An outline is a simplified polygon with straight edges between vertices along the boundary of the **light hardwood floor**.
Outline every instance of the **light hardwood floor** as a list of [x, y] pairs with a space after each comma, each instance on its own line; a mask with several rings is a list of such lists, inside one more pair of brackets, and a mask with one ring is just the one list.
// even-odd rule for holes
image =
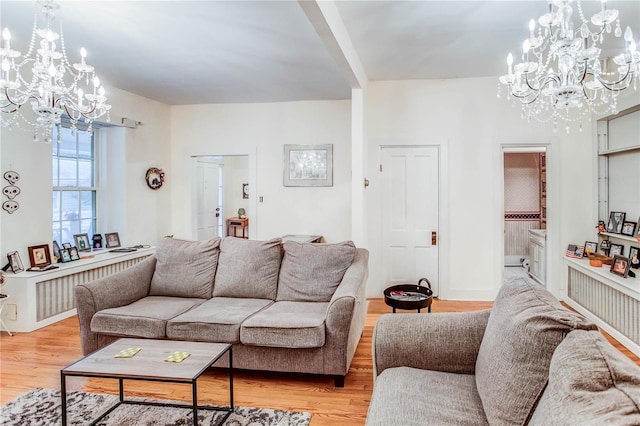
[[[359, 344], [344, 388], [334, 388], [332, 377], [256, 372], [237, 372], [234, 378], [235, 405], [307, 411], [312, 413], [311, 426], [330, 425], [360, 425], [364, 424], [373, 386], [371, 354], [371, 340], [373, 328], [379, 316], [391, 312], [382, 299], [370, 299], [364, 334]], [[18, 333], [11, 337], [3, 332], [0, 337], [0, 404], [4, 404], [35, 387], [60, 388], [60, 369], [81, 357], [78, 322], [76, 316], [31, 333]], [[141, 395], [169, 399], [189, 400], [191, 388], [187, 385], [138, 382], [125, 382], [125, 391], [130, 395]], [[212, 370], [204, 375], [198, 383], [201, 402], [219, 401], [225, 403], [227, 378], [225, 372]], [[68, 389], [117, 394], [117, 380], [69, 378]], [[455, 312], [479, 310], [491, 307], [491, 302], [463, 302], [434, 300], [432, 312]], [[612, 339], [612, 343], [640, 365], [640, 360]], [[398, 314], [409, 314], [407, 310]]]

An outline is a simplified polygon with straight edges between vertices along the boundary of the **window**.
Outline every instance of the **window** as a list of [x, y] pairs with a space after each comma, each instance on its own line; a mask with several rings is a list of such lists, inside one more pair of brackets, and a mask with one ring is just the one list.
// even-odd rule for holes
[[53, 140], [53, 223], [53, 239], [61, 243], [69, 242], [73, 244], [73, 234], [87, 233], [91, 239], [96, 227], [96, 193], [97, 189], [95, 179], [95, 150], [93, 133], [83, 130], [72, 131], [72, 129], [62, 126], [57, 126], [54, 131]]

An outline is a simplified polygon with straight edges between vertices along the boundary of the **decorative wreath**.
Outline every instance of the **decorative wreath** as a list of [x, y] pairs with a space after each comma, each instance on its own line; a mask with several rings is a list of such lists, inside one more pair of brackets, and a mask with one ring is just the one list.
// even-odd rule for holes
[[159, 189], [164, 183], [164, 178], [165, 174], [163, 170], [159, 168], [151, 167], [146, 171], [146, 175], [145, 177], [147, 185], [152, 189], [155, 190]]

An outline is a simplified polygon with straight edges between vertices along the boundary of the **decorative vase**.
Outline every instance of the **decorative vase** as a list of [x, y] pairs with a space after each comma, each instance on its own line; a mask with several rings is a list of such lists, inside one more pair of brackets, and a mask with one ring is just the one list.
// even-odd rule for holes
[[246, 218], [246, 212], [244, 208], [239, 208], [238, 213], [238, 217], [242, 219]]

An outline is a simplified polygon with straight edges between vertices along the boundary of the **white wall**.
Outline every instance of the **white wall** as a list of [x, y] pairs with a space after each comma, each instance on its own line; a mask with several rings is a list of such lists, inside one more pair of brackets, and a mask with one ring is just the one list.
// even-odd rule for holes
[[[172, 233], [181, 238], [192, 238], [191, 213], [193, 203], [189, 189], [192, 181], [190, 157], [205, 155], [249, 155], [250, 193], [249, 205], [251, 210], [250, 233], [252, 238], [261, 240], [288, 234], [321, 234], [329, 243], [351, 239], [350, 175], [351, 155], [350, 101], [308, 101], [282, 103], [173, 106], [171, 113], [172, 177], [176, 183], [172, 192]], [[296, 188], [283, 187], [283, 144], [333, 144], [333, 161], [334, 187]], [[256, 202], [259, 196], [265, 197], [263, 203]]]
[[[169, 207], [170, 179], [166, 188], [154, 191], [147, 187], [144, 178], [146, 169], [151, 166], [169, 167], [169, 106], [116, 89], [108, 88], [107, 95], [112, 106], [112, 123], [119, 123], [122, 116], [132, 118], [146, 123], [135, 130], [114, 128], [101, 131], [105, 145], [100, 154], [108, 156], [109, 179], [103, 182], [105, 190], [100, 196], [98, 207], [103, 215], [103, 221], [98, 224], [98, 232], [102, 233], [115, 231], [119, 232], [123, 246], [139, 243], [155, 243], [162, 234], [170, 230], [171, 212]], [[22, 192], [16, 199], [20, 204], [20, 209], [11, 215], [0, 210], [0, 254], [3, 258], [8, 251], [18, 250], [25, 266], [29, 268], [28, 246], [52, 242], [52, 175], [51, 146], [41, 141], [34, 143], [32, 131], [9, 130], [2, 128], [0, 145], [3, 172], [14, 170], [20, 173], [21, 178], [18, 184]], [[24, 115], [31, 114], [26, 105]], [[102, 170], [99, 175], [106, 175]]]
[[440, 229], [441, 254], [445, 260], [440, 269], [442, 298], [474, 300], [493, 299], [502, 283], [503, 217], [502, 148], [506, 145], [548, 145], [549, 239], [550, 262], [548, 274], [548, 288], [558, 295], [561, 291], [560, 257], [569, 242], [584, 242], [589, 236], [595, 220], [592, 213], [593, 197], [591, 183], [595, 172], [592, 167], [592, 145], [590, 132], [554, 133], [550, 124], [528, 123], [521, 119], [519, 107], [513, 108], [506, 99], [496, 99], [496, 78], [371, 82], [366, 97], [365, 131], [369, 154], [366, 171], [372, 185], [366, 190], [366, 211], [371, 212], [367, 233], [371, 252], [368, 297], [379, 297], [387, 284], [376, 278], [383, 276], [381, 272], [380, 230], [379, 199], [379, 157], [381, 145], [440, 145], [448, 155], [441, 172], [448, 185], [448, 193], [440, 195], [449, 199], [440, 206], [449, 216], [440, 218], [440, 223], [448, 222], [448, 229]]

